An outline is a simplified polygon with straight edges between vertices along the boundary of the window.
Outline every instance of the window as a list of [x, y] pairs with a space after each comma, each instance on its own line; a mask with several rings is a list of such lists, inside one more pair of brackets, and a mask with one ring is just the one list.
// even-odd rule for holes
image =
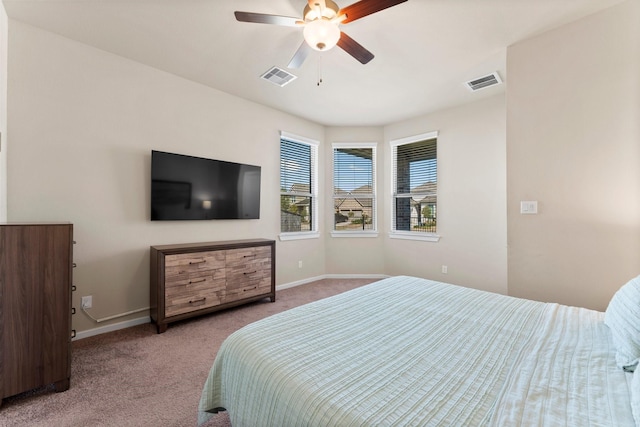
[[280, 146], [280, 180], [281, 232], [286, 234], [280, 236], [281, 240], [317, 237], [317, 154], [318, 146], [317, 142], [282, 132]]
[[376, 202], [375, 195], [376, 191], [375, 180], [376, 148], [375, 144], [365, 143], [333, 143], [333, 195], [334, 217], [333, 236], [346, 235], [350, 233], [356, 233], [360, 235], [376, 231]]
[[437, 228], [437, 131], [390, 142], [392, 149], [393, 182], [392, 209], [392, 237], [437, 241], [440, 237], [436, 234]]

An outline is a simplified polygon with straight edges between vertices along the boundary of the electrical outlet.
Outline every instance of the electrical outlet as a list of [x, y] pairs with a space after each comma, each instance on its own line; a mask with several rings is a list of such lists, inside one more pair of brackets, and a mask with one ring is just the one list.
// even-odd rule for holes
[[302, 260], [299, 260], [298, 263], [298, 268], [302, 268], [303, 266]]
[[87, 308], [92, 308], [92, 296], [83, 296], [81, 302], [82, 308], [89, 309]]
[[443, 274], [447, 274], [448, 272], [448, 267], [446, 265], [442, 265], [441, 270]]

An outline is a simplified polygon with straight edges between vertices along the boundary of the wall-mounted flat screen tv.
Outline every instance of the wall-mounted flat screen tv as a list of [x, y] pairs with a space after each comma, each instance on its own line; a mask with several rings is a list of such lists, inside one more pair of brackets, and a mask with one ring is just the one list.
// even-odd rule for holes
[[172, 220], [244, 219], [258, 219], [260, 211], [260, 197], [261, 167], [257, 166], [158, 151], [153, 150], [151, 154], [151, 221]]

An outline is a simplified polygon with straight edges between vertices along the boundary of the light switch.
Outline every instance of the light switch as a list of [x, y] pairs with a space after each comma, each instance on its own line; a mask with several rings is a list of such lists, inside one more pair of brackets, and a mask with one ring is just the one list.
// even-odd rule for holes
[[520, 213], [523, 214], [537, 214], [538, 210], [537, 201], [521, 201]]

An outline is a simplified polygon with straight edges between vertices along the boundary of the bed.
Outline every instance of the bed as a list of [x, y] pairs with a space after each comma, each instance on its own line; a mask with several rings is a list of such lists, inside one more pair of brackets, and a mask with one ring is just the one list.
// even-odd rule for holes
[[294, 426], [515, 426], [519, 425], [634, 426], [640, 403], [640, 376], [632, 373], [640, 357], [640, 277], [629, 282], [613, 298], [606, 313], [586, 309], [538, 302], [407, 276], [396, 276], [265, 318], [236, 331], [222, 343], [204, 386], [199, 405], [199, 423], [204, 423], [215, 411], [227, 410], [233, 427]]

